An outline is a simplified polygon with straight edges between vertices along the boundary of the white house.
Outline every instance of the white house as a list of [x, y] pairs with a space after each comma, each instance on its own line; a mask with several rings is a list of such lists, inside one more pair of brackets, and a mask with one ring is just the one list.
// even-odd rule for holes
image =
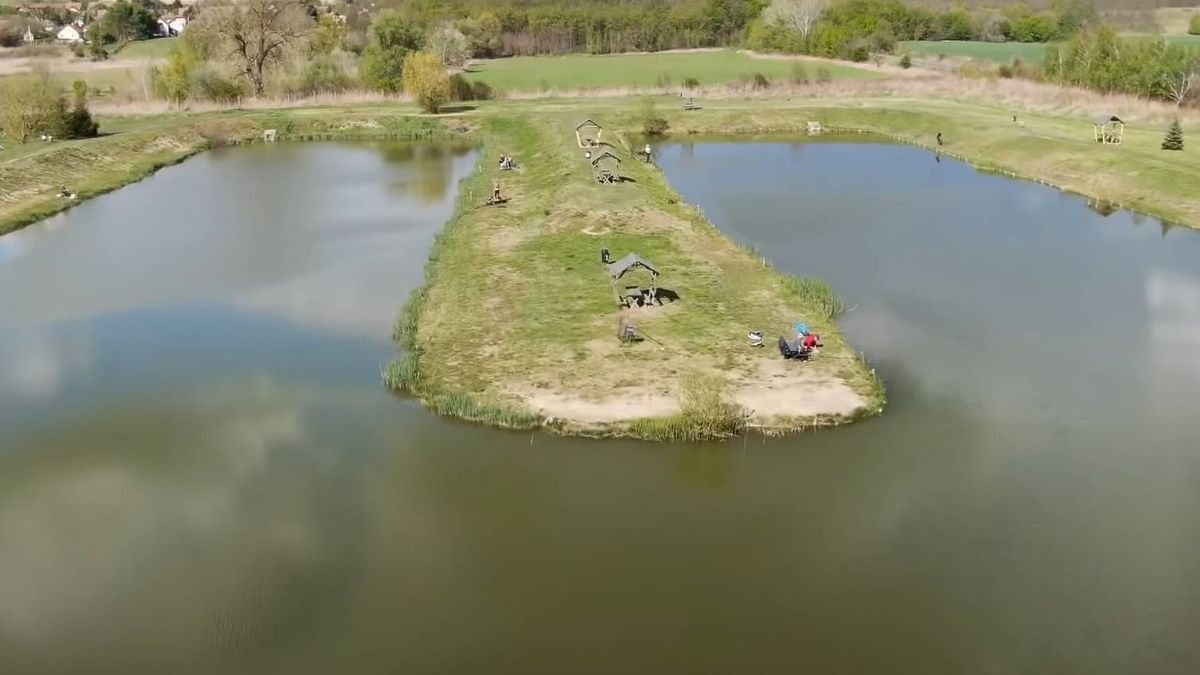
[[72, 43], [79, 43], [84, 41], [81, 30], [75, 26], [71, 25], [65, 25], [56, 33], [56, 38], [60, 41]]
[[164, 37], [173, 37], [181, 34], [186, 26], [188, 20], [181, 16], [168, 19], [164, 18], [157, 19], [157, 34]]

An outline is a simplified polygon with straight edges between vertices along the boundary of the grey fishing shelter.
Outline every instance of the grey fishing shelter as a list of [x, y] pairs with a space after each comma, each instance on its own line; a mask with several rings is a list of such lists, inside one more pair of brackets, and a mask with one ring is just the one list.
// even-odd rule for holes
[[635, 253], [629, 253], [616, 261], [608, 263], [608, 269], [619, 303], [628, 305], [639, 296], [646, 296], [641, 291], [640, 287], [636, 287], [636, 292], [630, 292], [635, 287], [627, 287], [624, 291], [618, 290], [618, 283], [624, 275], [631, 271], [641, 268], [649, 272], [651, 279], [649, 291], [649, 299], [657, 296], [657, 278], [660, 274], [658, 269], [651, 263]]
[[1093, 122], [1094, 126], [1095, 140], [1100, 143], [1105, 144], [1119, 145], [1122, 141], [1124, 123], [1120, 118], [1112, 114], [1104, 114], [1096, 117]]

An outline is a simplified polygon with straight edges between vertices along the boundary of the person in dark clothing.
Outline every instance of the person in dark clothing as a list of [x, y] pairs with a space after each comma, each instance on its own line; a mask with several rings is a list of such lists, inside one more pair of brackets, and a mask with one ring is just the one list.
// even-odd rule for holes
[[944, 145], [942, 133], [938, 132], [936, 137], [937, 143], [940, 147]]

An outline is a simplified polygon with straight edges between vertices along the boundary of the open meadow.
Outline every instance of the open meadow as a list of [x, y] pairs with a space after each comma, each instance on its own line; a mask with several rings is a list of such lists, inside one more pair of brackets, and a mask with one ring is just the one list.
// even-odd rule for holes
[[[484, 82], [496, 89], [507, 92], [565, 90], [584, 88], [612, 88], [680, 85], [686, 78], [693, 78], [703, 85], [723, 84], [751, 78], [759, 73], [771, 80], [788, 80], [793, 72], [794, 59], [759, 58], [742, 52], [727, 50], [705, 50], [642, 54], [517, 57], [472, 62], [465, 75], [471, 80]], [[809, 78], [814, 78], [818, 67], [825, 67], [833, 79], [871, 78], [879, 75], [868, 66], [802, 61]]]

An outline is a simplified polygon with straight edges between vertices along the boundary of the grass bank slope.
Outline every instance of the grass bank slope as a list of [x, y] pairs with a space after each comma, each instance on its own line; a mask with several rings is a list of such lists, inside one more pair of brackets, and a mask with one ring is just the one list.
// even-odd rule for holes
[[[687, 78], [694, 78], [703, 86], [735, 82], [760, 72], [771, 80], [786, 81], [792, 72], [792, 60], [755, 58], [743, 53], [727, 50], [707, 50], [613, 55], [582, 55], [523, 57], [478, 61], [471, 64], [467, 74], [468, 79], [482, 81], [495, 88], [508, 92], [564, 91], [587, 88], [678, 86]], [[834, 79], [871, 78], [880, 75], [868, 69], [833, 63], [822, 64]], [[815, 75], [816, 65], [807, 64], [809, 78]]]
[[[761, 257], [732, 243], [670, 189], [657, 169], [634, 160], [626, 143], [610, 139], [628, 183], [599, 185], [574, 136], [574, 120], [585, 114], [582, 108], [564, 112], [535, 113], [499, 110], [483, 123], [481, 168], [463, 184], [459, 209], [436, 243], [427, 270], [427, 285], [416, 293], [397, 321], [397, 338], [408, 353], [388, 369], [388, 380], [396, 387], [410, 389], [438, 411], [515, 428], [545, 425], [565, 432], [677, 440], [718, 437], [739, 431], [745, 423], [779, 430], [839, 422], [880, 409], [883, 394], [875, 377], [838, 334], [831, 315], [832, 293], [820, 281], [801, 282], [774, 271]], [[609, 248], [614, 258], [635, 252], [661, 268], [660, 286], [678, 294], [678, 301], [643, 308], [619, 309], [599, 249]], [[772, 344], [800, 318], [824, 336], [826, 349], [812, 363], [784, 363]], [[655, 339], [624, 346], [618, 341], [618, 325], [624, 320]], [[500, 207], [481, 206], [497, 176], [510, 202]], [[499, 173], [494, 166], [501, 153], [516, 155], [520, 169]], [[770, 344], [757, 350], [748, 344], [746, 332], [763, 329]], [[600, 123], [617, 128], [630, 121], [611, 114]], [[649, 282], [634, 271], [619, 283]]]

